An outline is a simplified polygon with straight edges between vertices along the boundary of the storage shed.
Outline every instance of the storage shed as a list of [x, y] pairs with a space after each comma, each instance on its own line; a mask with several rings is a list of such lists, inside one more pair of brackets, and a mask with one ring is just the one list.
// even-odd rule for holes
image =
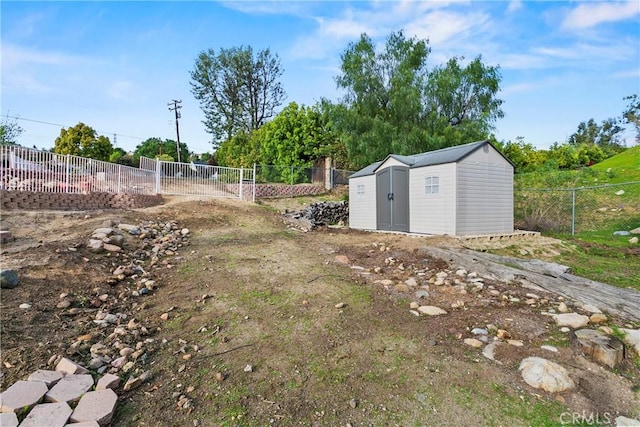
[[390, 154], [383, 160], [367, 166], [349, 177], [349, 226], [354, 229], [398, 231], [427, 234], [471, 235], [513, 233], [513, 164], [488, 141], [480, 141], [410, 156]]

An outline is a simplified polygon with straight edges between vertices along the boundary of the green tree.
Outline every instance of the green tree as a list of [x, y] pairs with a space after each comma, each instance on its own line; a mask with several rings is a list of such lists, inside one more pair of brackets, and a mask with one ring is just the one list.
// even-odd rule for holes
[[554, 161], [558, 168], [563, 169], [572, 169], [577, 167], [580, 163], [578, 153], [575, 145], [567, 144], [561, 144], [555, 143], [550, 146], [549, 151], [549, 158]]
[[503, 101], [497, 98], [501, 78], [498, 67], [485, 66], [479, 56], [463, 67], [460, 63], [464, 58], [451, 58], [445, 66], [437, 67], [429, 73], [425, 104], [427, 108], [426, 116], [433, 148], [441, 148], [446, 146], [457, 145], [487, 138], [494, 128], [493, 123], [504, 116], [501, 107]]
[[423, 122], [422, 100], [427, 71], [426, 60], [430, 52], [427, 41], [406, 38], [401, 31], [388, 36], [385, 48], [382, 52], [377, 52], [374, 43], [368, 35], [362, 34], [358, 42], [350, 44], [342, 55], [341, 74], [336, 77], [337, 86], [346, 91], [343, 101], [344, 108], [333, 108], [333, 113], [339, 115], [333, 121], [342, 134], [351, 161], [359, 167], [384, 157], [391, 152], [402, 154], [418, 151], [425, 136]]
[[329, 115], [324, 111], [322, 105], [318, 104], [312, 107], [299, 106], [293, 101], [274, 118], [259, 129], [249, 133], [241, 131], [229, 140], [222, 143], [215, 154], [216, 160], [222, 165], [233, 167], [248, 167], [255, 163], [263, 165], [285, 166], [271, 170], [268, 179], [277, 179], [286, 182], [298, 182], [302, 177], [303, 168], [313, 166], [314, 161], [321, 157], [330, 156], [340, 152], [341, 145], [334, 132], [330, 130], [328, 120]]
[[0, 145], [18, 145], [17, 142], [18, 139], [25, 130], [17, 124], [17, 119], [10, 119], [7, 114], [0, 122]]
[[430, 51], [427, 40], [406, 37], [401, 31], [388, 35], [383, 51], [377, 50], [373, 42], [366, 34], [362, 34], [358, 42], [350, 44], [342, 55], [341, 74], [335, 78], [337, 85], [346, 92], [341, 107], [332, 108], [332, 124], [341, 134], [352, 166], [360, 167], [384, 157], [389, 153], [411, 154], [487, 138], [496, 120], [504, 115], [500, 108], [502, 101], [497, 98], [501, 76], [497, 67], [484, 66], [479, 56], [464, 67], [460, 64], [461, 59], [453, 58], [445, 65], [429, 71], [427, 61]]
[[635, 138], [635, 142], [640, 145], [640, 99], [637, 94], [633, 94], [624, 98], [624, 99], [630, 101], [622, 115], [623, 121], [626, 124], [633, 126], [636, 133]]
[[222, 143], [215, 152], [215, 158], [220, 165], [230, 167], [249, 167], [256, 163], [260, 163], [260, 148], [258, 144], [260, 140], [259, 134], [260, 130], [251, 133], [244, 131], [239, 131], [230, 139]]
[[[178, 157], [178, 151], [177, 142], [171, 139], [163, 140], [160, 138], [151, 137], [144, 141], [136, 147], [133, 156], [133, 163], [138, 166], [140, 157], [145, 157], [153, 159], [159, 158], [162, 156], [161, 160], [168, 161], [176, 161]], [[180, 143], [180, 159], [189, 159], [189, 151], [187, 145], [184, 143]]]
[[509, 141], [506, 143], [497, 145], [501, 151], [515, 166], [516, 173], [529, 172], [533, 171], [543, 165], [547, 161], [547, 157], [544, 151], [539, 151], [530, 143], [525, 142], [524, 137], [517, 137], [515, 142]]
[[298, 182], [302, 177], [302, 167], [312, 167], [315, 160], [322, 156], [328, 151], [328, 147], [334, 143], [333, 134], [327, 129], [324, 117], [317, 106], [313, 107], [299, 106], [293, 101], [271, 121], [264, 125], [255, 135], [260, 138], [258, 145], [261, 151], [261, 162], [265, 164], [289, 166], [294, 168], [282, 168], [280, 178], [286, 182]]
[[272, 55], [269, 49], [261, 50], [255, 56], [252, 48], [242, 46], [229, 49], [222, 49], [217, 53], [212, 49], [200, 53], [190, 74], [192, 91], [195, 97], [200, 103], [205, 116], [204, 123], [208, 132], [212, 134], [214, 148], [217, 148], [221, 141], [229, 140], [241, 130], [249, 133], [263, 125], [269, 118], [274, 116], [277, 107], [281, 105], [286, 95], [279, 80], [283, 72], [278, 55]]
[[110, 156], [109, 161], [113, 163], [117, 163], [120, 158], [126, 154], [125, 150], [119, 147], [115, 147], [117, 148], [114, 148]]
[[581, 122], [578, 126], [577, 131], [569, 137], [568, 144], [577, 147], [584, 144], [595, 145], [599, 146], [606, 154], [609, 157], [624, 150], [624, 145], [621, 139], [624, 128], [619, 124], [621, 120], [610, 118], [603, 121], [600, 125], [596, 123], [594, 119], [591, 119], [586, 122]]
[[109, 161], [112, 163], [120, 164], [126, 166], [137, 167], [138, 165], [133, 162], [133, 155], [128, 153], [123, 149], [119, 147], [116, 147], [110, 156]]
[[96, 130], [81, 122], [75, 126], [67, 129], [63, 128], [60, 133], [60, 136], [56, 138], [53, 150], [54, 153], [66, 155], [66, 154], [85, 157], [104, 161], [108, 161], [113, 150], [113, 147], [108, 137], [102, 136], [97, 136]]

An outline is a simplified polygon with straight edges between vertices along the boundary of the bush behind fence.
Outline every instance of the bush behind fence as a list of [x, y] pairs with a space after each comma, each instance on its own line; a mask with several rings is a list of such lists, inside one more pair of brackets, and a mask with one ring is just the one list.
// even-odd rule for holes
[[640, 181], [589, 187], [581, 187], [566, 189], [514, 189], [514, 216], [516, 229], [575, 234], [586, 232], [613, 229], [627, 231], [640, 226]]
[[279, 183], [292, 185], [301, 184], [314, 184], [323, 185], [327, 188], [333, 188], [338, 185], [348, 185], [348, 176], [355, 172], [333, 168], [309, 167], [288, 166], [268, 165], [256, 164], [256, 183]]

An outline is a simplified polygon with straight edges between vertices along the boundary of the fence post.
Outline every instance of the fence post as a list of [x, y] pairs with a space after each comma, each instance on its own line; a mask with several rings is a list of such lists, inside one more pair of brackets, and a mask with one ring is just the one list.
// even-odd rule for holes
[[574, 187], [572, 190], [572, 216], [571, 231], [571, 235], [574, 236], [575, 234], [575, 204], [576, 190]]
[[161, 161], [158, 159], [156, 159], [156, 194], [160, 194], [161, 192]]
[[118, 165], [118, 178], [117, 193], [120, 194], [121, 192], [121, 176], [122, 164]]
[[256, 189], [256, 177], [257, 167], [255, 162], [253, 165], [253, 167], [252, 194], [252, 202], [255, 203]]
[[240, 169], [239, 180], [240, 184], [239, 193], [239, 199], [242, 200], [243, 198], [243, 172], [244, 168], [241, 167]]
[[332, 190], [335, 188], [334, 179], [335, 168], [334, 167], [330, 167], [329, 172], [330, 172], [329, 181], [330, 190]]
[[67, 154], [66, 157], [66, 163], [65, 182], [65, 193], [69, 193], [69, 189], [70, 167], [70, 154]]

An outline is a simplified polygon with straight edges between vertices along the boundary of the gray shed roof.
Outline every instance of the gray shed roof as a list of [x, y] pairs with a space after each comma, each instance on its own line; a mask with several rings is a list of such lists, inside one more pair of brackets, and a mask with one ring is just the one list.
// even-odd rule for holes
[[[370, 175], [374, 174], [377, 168], [389, 158], [393, 158], [412, 168], [436, 165], [441, 164], [453, 163], [459, 161], [477, 149], [487, 144], [492, 145], [488, 140], [484, 140], [467, 144], [455, 146], [409, 156], [390, 154], [382, 161], [376, 162], [371, 164], [349, 176], [349, 178], [353, 178]], [[511, 163], [506, 157], [504, 158]]]
[[353, 178], [363, 176], [372, 175], [380, 164], [382, 164], [382, 160], [371, 164], [360, 170], [349, 176], [349, 178]]

